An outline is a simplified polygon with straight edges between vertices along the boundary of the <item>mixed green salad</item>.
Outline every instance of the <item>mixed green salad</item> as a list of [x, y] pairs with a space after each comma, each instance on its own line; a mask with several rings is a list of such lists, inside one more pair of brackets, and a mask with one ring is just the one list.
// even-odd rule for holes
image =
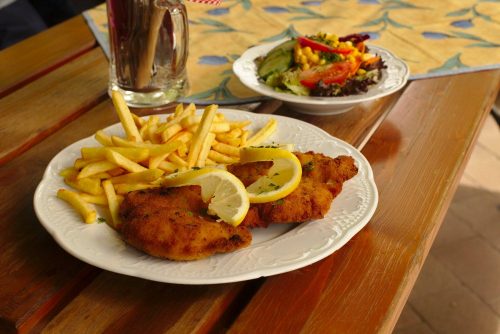
[[381, 57], [370, 53], [365, 43], [369, 35], [353, 34], [342, 37], [321, 32], [315, 35], [296, 37], [277, 46], [264, 56], [256, 59], [257, 73], [260, 79], [275, 90], [305, 96], [345, 96], [366, 92], [370, 86], [381, 80], [382, 70], [385, 66]]

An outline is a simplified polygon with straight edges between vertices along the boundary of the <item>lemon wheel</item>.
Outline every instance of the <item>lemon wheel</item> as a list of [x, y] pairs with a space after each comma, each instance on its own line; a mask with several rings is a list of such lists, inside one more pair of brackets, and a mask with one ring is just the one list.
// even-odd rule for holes
[[169, 187], [174, 187], [190, 185], [199, 185], [201, 188], [201, 194], [203, 202], [209, 202], [208, 209], [208, 214], [215, 214], [225, 222], [235, 226], [239, 225], [244, 219], [249, 209], [249, 198], [244, 185], [236, 176], [224, 170], [215, 168], [201, 168], [201, 169], [178, 173], [170, 175], [163, 180], [163, 185]]
[[271, 161], [274, 163], [266, 175], [260, 178], [246, 188], [250, 203], [262, 203], [275, 201], [287, 196], [296, 189], [300, 182], [302, 174], [302, 167], [298, 158], [291, 152], [285, 149], [269, 147], [249, 147], [241, 150], [240, 155], [240, 162], [245, 163], [263, 161]]

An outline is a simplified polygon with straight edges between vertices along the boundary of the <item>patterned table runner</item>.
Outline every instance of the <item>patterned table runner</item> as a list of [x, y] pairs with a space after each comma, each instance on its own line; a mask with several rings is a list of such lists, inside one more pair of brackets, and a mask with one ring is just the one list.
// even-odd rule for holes
[[[338, 0], [277, 2], [269, 0], [223, 0], [220, 6], [186, 2], [190, 24], [190, 53], [187, 68], [191, 87], [188, 95], [181, 102], [232, 104], [259, 101], [262, 97], [244, 87], [232, 73], [232, 64], [247, 48], [259, 44], [299, 35], [314, 34], [319, 31], [335, 33], [340, 36], [352, 33], [366, 33], [370, 35], [368, 43], [385, 47], [407, 62], [411, 71], [410, 80], [489, 69], [500, 68], [500, 0], [479, 0], [475, 1], [459, 0]], [[83, 13], [105, 53], [109, 55], [105, 4]]]

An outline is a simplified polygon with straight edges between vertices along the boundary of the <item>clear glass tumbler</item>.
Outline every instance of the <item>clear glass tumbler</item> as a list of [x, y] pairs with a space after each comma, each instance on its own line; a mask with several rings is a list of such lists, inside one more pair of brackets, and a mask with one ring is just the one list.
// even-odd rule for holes
[[134, 107], [158, 107], [174, 101], [185, 94], [188, 87], [186, 72], [186, 64], [188, 53], [188, 42], [189, 38], [187, 13], [186, 8], [182, 0], [107, 0], [108, 25], [110, 40], [110, 77], [109, 90], [117, 90], [121, 91], [128, 105]]

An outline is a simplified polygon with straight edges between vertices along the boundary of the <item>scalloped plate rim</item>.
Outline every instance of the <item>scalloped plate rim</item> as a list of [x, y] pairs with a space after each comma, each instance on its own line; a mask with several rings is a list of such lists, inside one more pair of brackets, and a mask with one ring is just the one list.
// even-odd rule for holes
[[[367, 224], [373, 215], [378, 204], [378, 192], [369, 163], [359, 151], [347, 143], [330, 135], [325, 131], [309, 123], [283, 116], [273, 115], [261, 115], [234, 109], [226, 109], [220, 108], [220, 112], [236, 115], [243, 115], [248, 118], [255, 120], [272, 117], [277, 118], [279, 125], [286, 121], [314, 130], [317, 134], [329, 139], [333, 143], [353, 152], [362, 171], [363, 176], [369, 187], [370, 205], [364, 215], [358, 219], [354, 227], [349, 229], [340, 241], [313, 256], [283, 264], [247, 271], [238, 272], [234, 274], [226, 273], [220, 276], [204, 277], [171, 277], [160, 275], [154, 271], [145, 271], [140, 268], [135, 269], [131, 266], [122, 266], [108, 263], [104, 260], [77, 250], [65, 238], [51, 223], [53, 218], [43, 209], [49, 199], [45, 198], [43, 194], [47, 189], [54, 174], [54, 168], [57, 162], [70, 152], [74, 151], [88, 142], [97, 144], [93, 136], [87, 137], [69, 145], [53, 157], [49, 163], [34, 193], [33, 202], [36, 214], [42, 225], [62, 248], [75, 257], [94, 266], [113, 272], [160, 282], [183, 284], [216, 284], [242, 281], [265, 276], [275, 275], [304, 267], [320, 260], [336, 251], [346, 243]], [[315, 228], [301, 224], [275, 239], [266, 241], [232, 253], [216, 255], [208, 259], [216, 261], [226, 256], [240, 256], [247, 251], [260, 247], [269, 246], [271, 247], [285, 235], [300, 228]], [[123, 243], [125, 247], [137, 253], [138, 258], [148, 259], [159, 266], [169, 263], [173, 266], [179, 263], [154, 258], [133, 249]], [[86, 225], [78, 219], [77, 229], [86, 229], [95, 227], [97, 224]], [[112, 129], [116, 130], [121, 125], [117, 123], [104, 129], [104, 131]], [[105, 224], [98, 224], [104, 225], [110, 230], [116, 239], [120, 236]], [[349, 187], [349, 183], [345, 183], [344, 190]]]

